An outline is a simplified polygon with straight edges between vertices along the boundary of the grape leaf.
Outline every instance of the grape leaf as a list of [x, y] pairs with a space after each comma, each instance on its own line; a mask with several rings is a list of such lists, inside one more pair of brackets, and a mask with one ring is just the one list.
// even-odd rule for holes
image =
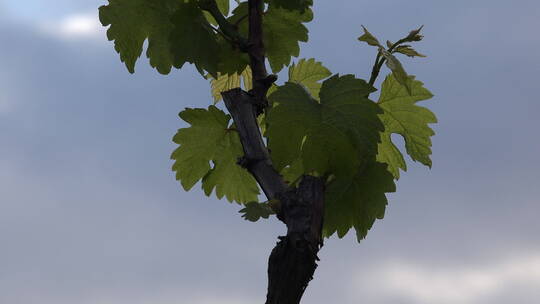
[[393, 51], [396, 52], [401, 53], [406, 55], [410, 57], [427, 57], [424, 55], [419, 53], [409, 45], [400, 45]]
[[[283, 67], [289, 65], [292, 57], [298, 57], [300, 52], [299, 41], [307, 42], [308, 38], [308, 29], [302, 24], [313, 20], [313, 12], [308, 8], [302, 12], [297, 10], [289, 10], [270, 3], [270, 4], [264, 15], [263, 20], [264, 35], [263, 37], [267, 58], [274, 73], [278, 73]], [[229, 22], [237, 25], [239, 33], [245, 37], [248, 35], [248, 18], [246, 18], [248, 11], [248, 7], [247, 2], [243, 2], [233, 10], [232, 16], [228, 18]]]
[[308, 42], [308, 29], [302, 24], [313, 20], [313, 14], [311, 10], [307, 9], [303, 12], [288, 10], [270, 5], [263, 18], [264, 36], [264, 42], [269, 62], [273, 72], [277, 73], [285, 66], [289, 65], [292, 57], [298, 57], [300, 52], [299, 41]]
[[382, 112], [377, 105], [365, 97], [374, 89], [364, 81], [355, 78], [351, 75], [340, 76], [335, 75], [323, 83], [320, 93], [321, 103], [314, 99], [305, 88], [295, 83], [289, 82], [277, 89], [269, 98], [275, 106], [268, 113], [266, 134], [273, 161], [276, 169], [280, 171], [301, 157], [305, 172], [323, 174], [327, 173], [346, 174], [355, 170], [355, 166], [361, 163], [367, 156], [376, 154], [380, 136], [379, 132], [383, 131], [383, 126], [377, 115]]
[[232, 135], [230, 131], [227, 137], [226, 135], [220, 143], [221, 147], [220, 152], [214, 155], [214, 167], [203, 179], [202, 188], [208, 197], [214, 189], [217, 197], [221, 199], [225, 196], [229, 201], [235, 201], [241, 203], [245, 203], [251, 201], [256, 201], [259, 193], [259, 188], [254, 178], [244, 169], [237, 164], [237, 159], [243, 155], [243, 150], [237, 134]]
[[371, 34], [363, 25], [362, 27], [364, 31], [364, 34], [359, 37], [358, 38], [359, 41], [363, 41], [372, 46], [376, 46], [381, 47], [381, 45], [376, 37]]
[[237, 26], [240, 33], [241, 34], [245, 37], [247, 37], [248, 33], [248, 18], [249, 8], [247, 0], [246, 2], [242, 2], [237, 5], [232, 12], [232, 14], [228, 19], [227, 17], [228, 22]]
[[238, 212], [242, 213], [242, 217], [246, 220], [253, 222], [255, 222], [262, 218], [268, 219], [270, 215], [275, 214], [275, 213], [270, 207], [267, 203], [250, 202], [245, 205], [245, 207]]
[[221, 13], [225, 16], [226, 16], [229, 14], [230, 8], [230, 1], [228, 0], [216, 0], [217, 5]]
[[385, 48], [380, 47], [379, 50], [386, 60], [386, 65], [392, 72], [396, 80], [407, 89], [407, 93], [411, 94], [411, 80], [409, 76], [404, 69], [400, 61], [393, 55], [389, 52], [384, 49]]
[[214, 104], [222, 99], [221, 93], [232, 89], [241, 87], [241, 84], [243, 84], [243, 89], [247, 91], [252, 90], [252, 74], [251, 70], [248, 66], [240, 75], [236, 73], [230, 75], [224, 74], [220, 74], [217, 79], [212, 77], [211, 82], [211, 87], [212, 95], [214, 99]]
[[319, 92], [322, 85], [319, 81], [323, 80], [331, 75], [331, 72], [319, 62], [312, 58], [307, 60], [303, 59], [299, 60], [298, 63], [292, 65], [289, 69], [289, 82], [292, 82], [300, 84], [307, 88], [308, 90], [314, 98], [319, 99]]
[[377, 143], [381, 140], [376, 130], [383, 130], [384, 127], [376, 114], [383, 111], [373, 102], [366, 97], [370, 93], [376, 90], [365, 81], [354, 77], [353, 75], [345, 75], [343, 76], [336, 75], [324, 81], [320, 93], [321, 104], [331, 109], [324, 118], [325, 121], [335, 126], [341, 130], [347, 130], [361, 157], [368, 155], [375, 155], [377, 152]]
[[177, 68], [181, 68], [186, 62], [193, 63], [203, 76], [205, 71], [217, 77], [220, 48], [215, 34], [196, 2], [188, 2], [180, 3], [179, 8], [173, 15], [171, 21], [175, 27], [171, 30], [170, 42], [171, 52], [173, 53], [174, 65]]
[[266, 2], [273, 4], [278, 7], [279, 7], [290, 10], [297, 10], [301, 12], [305, 11], [308, 8], [313, 5], [313, 0], [267, 0]]
[[[381, 142], [379, 145], [379, 151], [377, 157], [377, 161], [388, 164], [388, 171], [394, 175], [395, 179], [399, 179], [400, 175], [399, 168], [406, 172], [407, 166], [405, 160], [402, 154], [398, 148], [394, 145], [392, 141], [390, 132], [383, 132], [381, 135]], [[383, 123], [385, 122], [383, 119]]]
[[221, 37], [218, 37], [218, 43], [220, 52], [215, 55], [219, 56], [218, 71], [222, 74], [238, 74], [245, 70], [249, 63], [249, 58], [247, 54], [242, 52], [232, 45], [227, 41]]
[[412, 42], [421, 41], [423, 38], [423, 36], [419, 34], [422, 29], [423, 29], [423, 25], [416, 29], [411, 31], [405, 39], [404, 42]]
[[[215, 187], [218, 198], [225, 196], [228, 200], [243, 203], [257, 200], [259, 190], [255, 180], [248, 172], [236, 164], [238, 158], [244, 154], [237, 132], [231, 130], [229, 125], [230, 117], [213, 105], [207, 109], [186, 109], [180, 113], [180, 118], [192, 125], [188, 128], [180, 129], [173, 139], [174, 142], [180, 145], [173, 153], [171, 157], [174, 161], [173, 169], [176, 173], [176, 177], [181, 183], [184, 189], [188, 191], [201, 179], [206, 194], [210, 195]], [[214, 167], [209, 166], [211, 161]]]
[[195, 64], [196, 68], [203, 74], [205, 70], [214, 75], [218, 72], [220, 48], [215, 34], [195, 1], [188, 2], [172, 0], [153, 1], [143, 0], [109, 0], [109, 5], [100, 7], [99, 10], [101, 23], [105, 26], [111, 25], [107, 32], [108, 39], [115, 42], [115, 48], [128, 69], [133, 74], [135, 65], [142, 52], [144, 40], [148, 39], [147, 56], [150, 60], [150, 65], [163, 74], [168, 74], [172, 67], [181, 68], [186, 62]]
[[395, 186], [393, 176], [386, 170], [386, 165], [372, 160], [367, 162], [365, 167], [357, 172], [353, 177], [338, 177], [330, 183], [325, 193], [325, 212], [323, 233], [326, 238], [337, 232], [338, 237], [342, 238], [353, 227], [356, 231], [357, 240], [359, 241], [365, 238], [369, 230], [373, 225], [376, 219], [383, 219], [387, 203], [387, 199], [385, 193], [395, 192]]
[[[223, 15], [226, 16], [229, 14], [230, 7], [230, 3], [229, 0], [216, 0], [216, 1], [218, 8]], [[215, 26], [219, 25], [218, 24], [214, 17], [208, 12], [207, 11], [203, 11], [203, 13], [205, 17], [209, 23]]]
[[404, 138], [406, 151], [414, 161], [418, 161], [427, 166], [431, 167], [432, 163], [430, 158], [432, 145], [430, 137], [434, 135], [434, 131], [430, 128], [428, 124], [437, 122], [435, 115], [425, 107], [419, 106], [416, 103], [420, 101], [429, 99], [433, 96], [431, 92], [423, 87], [423, 83], [411, 77], [411, 94], [409, 94], [405, 88], [398, 83], [393, 74], [389, 74], [386, 78], [382, 85], [380, 97], [378, 103], [384, 112], [380, 117], [385, 126], [385, 130], [381, 135], [382, 141], [379, 145], [379, 152], [377, 160], [388, 164], [389, 171], [398, 179], [399, 177], [399, 169], [406, 171], [406, 165], [402, 155], [399, 150], [391, 141], [391, 134], [399, 134]]
[[288, 184], [292, 184], [300, 180], [300, 178], [304, 173], [305, 171], [303, 166], [303, 162], [301, 158], [298, 158], [289, 165], [284, 168], [280, 173], [283, 177], [283, 178]]
[[148, 47], [146, 55], [150, 60], [151, 66], [157, 69], [161, 74], [168, 74], [173, 66], [173, 57], [170, 51], [169, 37], [174, 25], [169, 20], [173, 14], [180, 6], [179, 2], [175, 0], [152, 1], [142, 0], [109, 0], [109, 5], [99, 7], [99, 17], [103, 26], [110, 26], [107, 32], [107, 36], [110, 41], [114, 41], [116, 51], [120, 54], [121, 61], [124, 62], [129, 72], [134, 73], [135, 63], [142, 53], [144, 40], [149, 39]]

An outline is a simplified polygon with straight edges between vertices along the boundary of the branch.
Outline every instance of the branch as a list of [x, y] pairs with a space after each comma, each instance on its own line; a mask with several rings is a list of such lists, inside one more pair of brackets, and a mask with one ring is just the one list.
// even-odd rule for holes
[[247, 50], [248, 46], [248, 41], [238, 32], [236, 27], [228, 21], [225, 17], [220, 11], [215, 0], [199, 0], [199, 7], [204, 10], [210, 13], [214, 18], [218, 24], [221, 31], [231, 41], [238, 45], [240, 50]]
[[298, 188], [289, 191], [282, 197], [282, 206], [285, 210], [285, 220], [288, 229], [286, 237], [279, 237], [280, 240], [270, 255], [268, 269], [269, 284], [266, 304], [298, 304], [314, 273], [317, 266], [316, 261], [320, 260], [316, 257], [322, 244], [322, 221], [324, 209], [324, 181], [320, 178], [309, 176], [304, 176]]
[[379, 61], [381, 58], [381, 53], [382, 52], [378, 51], [376, 58], [371, 74], [371, 76], [368, 83], [369, 83], [370, 86], [373, 86], [380, 72], [381, 67], [384, 62], [385, 58], [383, 57], [381, 61]]
[[[263, 41], [263, 18], [264, 2], [261, 0], [249, 0], [248, 4], [249, 38], [248, 43], [249, 45], [248, 52], [250, 59], [250, 67], [253, 73], [253, 87], [252, 92], [259, 107], [264, 108], [268, 106], [266, 95], [273, 82], [277, 81], [277, 76], [273, 75], [268, 76], [265, 63], [265, 49]], [[257, 114], [263, 112], [259, 109]]]
[[249, 16], [249, 28], [248, 51], [253, 80], [253, 89], [248, 93], [239, 88], [233, 89], [222, 93], [224, 103], [233, 119], [243, 147], [244, 156], [238, 163], [244, 167], [254, 176], [269, 200], [276, 199], [280, 201], [277, 217], [287, 225], [287, 235], [282, 237], [271, 253], [268, 265], [268, 276], [269, 280], [266, 304], [298, 304], [315, 271], [318, 259], [317, 254], [322, 245], [322, 233], [324, 209], [324, 198], [325, 184], [322, 178], [310, 176], [303, 176], [298, 188], [288, 188], [282, 177], [273, 167], [268, 150], [265, 145], [257, 121], [257, 117], [268, 105], [266, 97], [268, 90], [277, 79], [276, 75], [268, 75], [265, 63], [265, 50], [263, 40], [263, 16], [264, 4], [263, 0], [249, 0], [248, 4]]
[[282, 177], [274, 168], [263, 140], [256, 119], [257, 105], [254, 95], [237, 88], [222, 93], [224, 102], [234, 121], [244, 150], [244, 157], [238, 162], [243, 166], [254, 176], [269, 200], [276, 199], [280, 201], [277, 217], [287, 225], [287, 235], [282, 237], [271, 253], [268, 266], [268, 276], [269, 280], [266, 304], [299, 304], [303, 294], [316, 269], [318, 259], [317, 254], [322, 245], [322, 233], [324, 210], [324, 198], [325, 184], [322, 178], [310, 176], [303, 176], [298, 188], [288, 188]]
[[268, 151], [262, 138], [256, 118], [256, 106], [253, 100], [253, 96], [239, 88], [237, 88], [222, 93], [224, 102], [235, 123], [244, 151], [244, 156], [241, 163], [255, 178], [263, 190], [269, 200], [277, 198], [278, 194], [286, 192], [287, 186], [280, 174], [273, 168]]

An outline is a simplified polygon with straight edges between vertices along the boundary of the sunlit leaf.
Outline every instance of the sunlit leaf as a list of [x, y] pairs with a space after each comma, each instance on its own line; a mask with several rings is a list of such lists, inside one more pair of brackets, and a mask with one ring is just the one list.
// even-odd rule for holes
[[311, 95], [317, 99], [319, 98], [319, 92], [322, 85], [320, 81], [330, 76], [331, 72], [319, 62], [312, 58], [307, 60], [303, 59], [299, 60], [298, 63], [292, 65], [289, 69], [289, 82], [292, 82], [300, 84], [307, 88]]
[[243, 151], [237, 132], [229, 126], [230, 117], [213, 105], [206, 109], [186, 109], [180, 113], [180, 117], [190, 125], [191, 127], [180, 129], [172, 141], [180, 145], [173, 153], [171, 157], [174, 161], [173, 169], [176, 173], [176, 177], [186, 191], [191, 189], [196, 183], [202, 179], [202, 186], [208, 196], [215, 188], [218, 198], [226, 197], [230, 201], [245, 203], [257, 200], [259, 190], [255, 180], [246, 170], [237, 165], [237, 159], [243, 155]]
[[393, 143], [391, 139], [391, 134], [399, 134], [404, 138], [406, 151], [414, 161], [418, 161], [427, 166], [431, 167], [432, 162], [430, 158], [431, 152], [431, 137], [435, 133], [428, 125], [437, 122], [435, 115], [427, 108], [417, 105], [418, 102], [434, 97], [430, 91], [423, 87], [423, 83], [417, 80], [411, 80], [411, 93], [398, 83], [394, 76], [391, 73], [382, 84], [381, 93], [378, 103], [384, 112], [380, 117], [385, 126], [385, 130], [381, 136], [382, 141], [379, 145], [379, 151], [377, 160], [388, 164], [389, 171], [397, 178], [399, 178], [399, 169], [406, 170], [406, 164], [399, 150]]

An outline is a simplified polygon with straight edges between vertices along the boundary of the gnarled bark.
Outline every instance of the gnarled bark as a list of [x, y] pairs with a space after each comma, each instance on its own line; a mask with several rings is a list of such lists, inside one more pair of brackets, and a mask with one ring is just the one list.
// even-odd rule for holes
[[310, 176], [304, 176], [298, 188], [290, 190], [281, 196], [282, 212], [281, 216], [288, 229], [286, 237], [282, 237], [272, 252], [269, 259], [268, 270], [269, 283], [266, 304], [298, 304], [316, 269], [318, 259], [317, 255], [322, 243], [321, 235], [324, 203], [324, 183], [322, 179]]
[[251, 173], [260, 185], [268, 199], [278, 199], [281, 205], [276, 216], [287, 225], [287, 235], [279, 237], [279, 241], [270, 255], [268, 266], [268, 290], [266, 304], [299, 304], [302, 296], [315, 271], [318, 251], [322, 245], [322, 229], [324, 209], [324, 179], [304, 175], [297, 188], [289, 187], [278, 172], [273, 167], [270, 156], [260, 132], [257, 121], [257, 116], [263, 112], [268, 105], [266, 95], [268, 90], [277, 77], [273, 75], [268, 75], [265, 63], [265, 50], [263, 40], [263, 25], [262, 21], [264, 5], [263, 0], [249, 0], [248, 5], [249, 17], [249, 32], [247, 52], [250, 58], [250, 66], [253, 73], [253, 89], [248, 93], [239, 88], [230, 90], [222, 93], [225, 104], [231, 115], [238, 131], [245, 156], [238, 162]]
[[277, 217], [287, 225], [287, 235], [282, 237], [270, 255], [268, 270], [268, 283], [267, 304], [298, 304], [305, 290], [315, 271], [318, 251], [322, 245], [322, 229], [324, 209], [324, 181], [320, 178], [305, 175], [297, 188], [289, 188], [279, 173], [274, 169], [267, 149], [262, 138], [256, 119], [258, 104], [253, 95], [238, 88], [222, 93], [225, 104], [233, 118], [243, 146], [244, 157], [238, 162], [243, 166], [253, 175], [269, 199], [278, 199], [280, 203], [280, 210]]

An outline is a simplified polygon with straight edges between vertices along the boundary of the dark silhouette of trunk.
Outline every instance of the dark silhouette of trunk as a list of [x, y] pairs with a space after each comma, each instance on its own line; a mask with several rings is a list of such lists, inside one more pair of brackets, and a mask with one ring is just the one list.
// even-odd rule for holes
[[257, 121], [257, 116], [263, 113], [268, 104], [266, 96], [269, 88], [278, 78], [274, 75], [268, 75], [265, 63], [265, 50], [263, 42], [263, 14], [264, 4], [262, 0], [249, 0], [248, 4], [249, 36], [246, 51], [250, 58], [250, 67], [253, 73], [253, 88], [249, 93], [238, 88], [222, 93], [225, 104], [234, 121], [240, 137], [244, 152], [244, 157], [239, 160], [239, 164], [248, 170], [258, 182], [269, 200], [276, 200], [280, 202], [276, 210], [277, 216], [287, 227], [287, 235], [279, 237], [279, 241], [271, 253], [268, 264], [268, 290], [266, 304], [298, 304], [309, 282], [313, 277], [317, 264], [318, 259], [317, 254], [322, 245], [322, 229], [324, 209], [324, 179], [311, 176], [303, 176], [298, 187], [291, 187], [286, 184], [282, 177], [273, 167], [270, 156], [263, 139]]
[[322, 229], [324, 209], [324, 179], [311, 176], [303, 176], [297, 188], [287, 186], [281, 176], [273, 167], [256, 121], [257, 110], [258, 106], [253, 95], [238, 88], [222, 93], [225, 103], [234, 120], [244, 149], [244, 157], [238, 162], [243, 166], [254, 176], [268, 198], [280, 200], [277, 217], [287, 225], [287, 235], [279, 237], [279, 241], [271, 253], [268, 264], [268, 290], [266, 304], [298, 304], [315, 271], [318, 251], [322, 245]]

